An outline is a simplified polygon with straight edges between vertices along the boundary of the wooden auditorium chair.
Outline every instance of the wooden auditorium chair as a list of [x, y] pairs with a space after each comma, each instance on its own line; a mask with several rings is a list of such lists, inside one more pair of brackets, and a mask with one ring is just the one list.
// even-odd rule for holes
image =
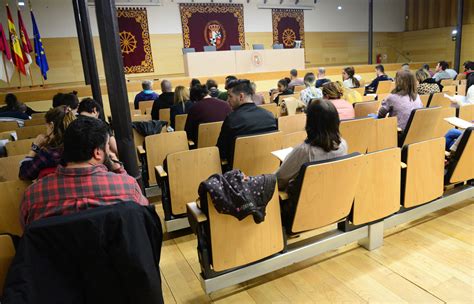
[[441, 111], [440, 118], [438, 124], [435, 134], [435, 137], [444, 137], [447, 132], [454, 127], [452, 125], [443, 119], [445, 118], [454, 117], [456, 116], [456, 109], [452, 107], [445, 107], [441, 109]]
[[152, 120], [151, 115], [149, 114], [142, 114], [136, 115], [136, 114], [131, 116], [131, 120], [132, 122], [137, 121], [148, 121]]
[[0, 234], [0, 299], [2, 299], [5, 280], [10, 266], [13, 260], [16, 251], [14, 246], [13, 241], [11, 236], [7, 234]]
[[26, 154], [22, 154], [18, 155], [0, 158], [0, 182], [8, 181], [13, 180], [18, 180], [19, 178], [19, 173], [20, 163], [26, 156]]
[[0, 200], [0, 233], [7, 233], [14, 236], [20, 237], [23, 233], [23, 229], [20, 223], [20, 204], [26, 189], [31, 183], [30, 181], [13, 180], [15, 181], [10, 181], [0, 182], [0, 191], [1, 195]]
[[218, 138], [219, 137], [223, 121], [218, 121], [220, 122], [203, 123], [199, 124], [198, 129], [198, 141], [197, 146], [198, 148], [211, 147], [216, 146]]
[[473, 180], [474, 178], [474, 127], [469, 127], [463, 132], [462, 137], [458, 146], [455, 152], [451, 156], [449, 160], [445, 177], [445, 184], [453, 184], [460, 183], [466, 181]]
[[282, 132], [282, 133], [286, 135], [287, 134], [296, 132], [303, 131], [305, 130], [306, 120], [306, 115], [302, 114], [303, 115], [298, 115], [282, 116], [278, 118], [278, 130]]
[[8, 142], [5, 144], [5, 148], [7, 156], [22, 155], [27, 154], [31, 150], [31, 146], [35, 139], [31, 138], [30, 139], [26, 139]]
[[472, 122], [474, 121], [474, 104], [467, 104], [469, 105], [464, 105], [459, 107], [459, 110], [458, 117], [467, 121]]
[[175, 116], [175, 131], [184, 131], [187, 118], [188, 114], [180, 114]]
[[270, 112], [277, 118], [280, 116], [281, 112], [281, 108], [275, 103], [272, 102], [270, 103], [263, 104], [258, 106], [261, 107]]
[[[432, 96], [428, 104], [428, 107], [438, 107], [436, 106], [443, 107], [451, 107], [452, 101], [443, 95], [447, 94], [446, 92], [442, 92], [440, 93], [436, 93], [432, 94]], [[449, 94], [452, 95], [454, 94]]]
[[372, 118], [361, 118], [359, 119], [354, 119], [341, 121], [340, 125], [340, 129], [341, 137], [346, 140], [348, 147], [348, 153], [357, 152], [364, 154], [367, 152], [371, 139], [371, 135], [374, 134], [376, 119]]
[[376, 92], [377, 95], [382, 94], [390, 93], [392, 89], [392, 86], [394, 82], [390, 80], [385, 80], [387, 81], [379, 81]]
[[47, 125], [43, 124], [42, 125], [28, 126], [23, 127], [16, 130], [18, 140], [28, 139], [32, 138], [36, 138], [39, 134], [45, 134], [46, 132], [46, 126]]
[[430, 139], [435, 138], [441, 116], [442, 111], [442, 107], [432, 107], [428, 108], [424, 108], [416, 109], [412, 110], [404, 131], [399, 134], [399, 147], [413, 143], [419, 142]]
[[186, 203], [195, 202], [198, 197], [198, 188], [201, 182], [207, 179], [214, 174], [221, 174], [221, 166], [218, 147], [207, 147], [193, 150], [177, 152], [167, 155], [164, 166], [159, 166], [155, 167], [156, 176], [162, 190], [162, 204], [165, 216], [164, 221], [168, 232], [190, 227], [186, 215]]
[[297, 131], [299, 132], [295, 132], [284, 134], [283, 135], [282, 146], [281, 148], [295, 147], [301, 144], [307, 139], [307, 135], [306, 131]]
[[14, 131], [18, 129], [19, 127], [17, 122], [15, 121], [3, 121], [1, 122], [0, 123], [0, 132], [10, 131]]
[[170, 109], [168, 108], [164, 109], [160, 109], [159, 112], [159, 117], [161, 121], [166, 121], [168, 126], [170, 125]]
[[357, 102], [353, 104], [355, 112], [355, 118], [364, 118], [368, 117], [369, 114], [377, 114], [381, 104], [381, 101], [377, 101], [373, 101]]
[[147, 101], [140, 101], [138, 105], [139, 105], [139, 109], [142, 115], [143, 114], [151, 114], [151, 110], [150, 112], [146, 110], [153, 107], [154, 100], [149, 100]]
[[39, 118], [27, 120], [24, 121], [24, 126], [27, 127], [31, 126], [44, 125], [45, 123], [45, 118], [43, 117], [44, 118]]
[[426, 94], [424, 95], [419, 95], [423, 105], [423, 107], [427, 107], [432, 96], [431, 94]]
[[369, 141], [368, 152], [372, 152], [392, 148], [397, 147], [398, 141], [397, 121], [397, 117], [388, 117], [381, 119], [375, 119], [375, 126], [373, 129], [373, 133]]

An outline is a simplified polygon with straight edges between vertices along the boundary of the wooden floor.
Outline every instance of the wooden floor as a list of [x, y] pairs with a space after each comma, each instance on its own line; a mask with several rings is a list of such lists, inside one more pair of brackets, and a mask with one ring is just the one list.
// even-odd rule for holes
[[383, 247], [370, 252], [354, 244], [335, 251], [285, 268], [277, 272], [207, 295], [202, 290], [198, 279], [200, 271], [196, 248], [196, 240], [194, 235], [185, 233], [166, 235], [163, 245], [160, 265], [162, 274], [165, 303], [360, 303], [398, 303], [402, 302], [419, 303], [474, 303], [474, 199], [430, 215], [417, 221], [387, 231]]

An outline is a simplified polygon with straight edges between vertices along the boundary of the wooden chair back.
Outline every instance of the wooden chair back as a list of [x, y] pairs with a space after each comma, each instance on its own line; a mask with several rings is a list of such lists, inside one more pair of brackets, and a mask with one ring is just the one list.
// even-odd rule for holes
[[10, 266], [12, 262], [16, 252], [14, 246], [11, 236], [3, 233], [0, 237], [0, 297], [3, 297], [3, 292], [5, 280]]
[[392, 88], [393, 82], [394, 81], [388, 80], [386, 81], [380, 81], [378, 84], [376, 92], [377, 95], [382, 94], [390, 93]]
[[198, 144], [197, 142], [198, 148], [200, 148], [216, 146], [223, 122], [224, 121], [218, 121], [220, 122], [203, 123], [199, 125], [198, 130]]
[[14, 131], [18, 129], [19, 127], [17, 122], [15, 121], [3, 121], [1, 122], [0, 123], [0, 132], [10, 131]]
[[363, 154], [367, 152], [368, 147], [370, 143], [371, 136], [374, 132], [375, 125], [376, 121], [374, 118], [361, 118], [359, 119], [347, 120], [341, 121], [340, 125], [340, 129], [341, 137], [346, 140], [348, 147], [348, 153], [358, 152]]
[[45, 124], [41, 124], [43, 125], [27, 126], [23, 127], [16, 130], [17, 136], [19, 140], [32, 138], [36, 138], [39, 134], [45, 134], [47, 130]]
[[360, 102], [354, 103], [355, 117], [356, 118], [365, 118], [370, 114], [377, 114], [380, 107], [381, 101], [372, 101]]
[[285, 134], [301, 131], [305, 131], [306, 119], [306, 115], [304, 114], [299, 114], [301, 115], [297, 115], [283, 116], [278, 118], [278, 130]]
[[43, 118], [39, 118], [27, 120], [24, 121], [24, 126], [26, 127], [31, 126], [44, 125], [45, 123], [45, 121], [44, 116]]
[[354, 205], [352, 215], [352, 224], [359, 225], [378, 220], [397, 212], [400, 208], [400, 196], [401, 174], [400, 168], [401, 152], [400, 148], [392, 148], [367, 154], [364, 158], [360, 180], [356, 190]]
[[156, 184], [155, 166], [162, 165], [164, 160], [169, 154], [181, 151], [185, 151], [189, 150], [187, 136], [185, 131], [176, 131], [178, 132], [163, 133], [147, 136], [145, 137], [146, 151], [147, 164], [149, 179], [149, 184], [152, 185]]
[[444, 188], [444, 172], [445, 138], [440, 137], [410, 144], [403, 147], [402, 154], [402, 160], [407, 166], [406, 170], [402, 175], [402, 199], [404, 207], [408, 208], [417, 206], [428, 202], [442, 196]]
[[159, 120], [165, 121], [169, 123], [167, 124], [170, 125], [170, 109], [168, 108], [164, 109], [160, 109], [159, 112]]
[[187, 118], [188, 114], [180, 114], [175, 116], [175, 131], [184, 131]]
[[363, 95], [365, 96], [360, 96], [362, 97], [361, 102], [372, 101], [374, 101], [376, 97], [371, 95]]
[[440, 107], [429, 108], [425, 108], [417, 109], [412, 111], [411, 115], [401, 139], [401, 146], [423, 141], [435, 138], [439, 122], [441, 115], [442, 108]]
[[[341, 220], [348, 216], [352, 207], [364, 163], [364, 156], [353, 154], [330, 161], [316, 162], [305, 164], [303, 171], [301, 188], [297, 203], [295, 213], [291, 225], [291, 232], [296, 233], [323, 227]], [[342, 185], [344, 185], [344, 191], [340, 191]]]
[[378, 94], [377, 96], [377, 100], [381, 102], [387, 97], [391, 94], [389, 93], [386, 93], [382, 94]]
[[452, 79], [442, 79], [440, 83], [443, 86], [448, 86], [453, 84], [454, 82], [454, 80]]
[[[212, 263], [214, 271], [221, 271], [245, 265], [265, 258], [281, 251], [284, 249], [284, 243], [280, 212], [280, 208], [277, 187], [272, 198], [266, 207], [266, 211], [265, 220], [258, 224], [255, 223], [252, 216], [248, 216], [240, 221], [236, 218], [232, 216], [218, 213], [213, 204], [209, 195], [207, 201], [210, 233], [210, 237], [212, 252]], [[231, 246], [228, 244], [236, 244], [238, 248]]]
[[432, 95], [429, 94], [425, 95], [419, 95], [423, 105], [423, 107], [427, 107], [428, 104], [431, 96]]
[[138, 155], [136, 148], [139, 146], [143, 146], [144, 144], [144, 139], [146, 138], [139, 133], [133, 128], [132, 128], [134, 143], [135, 147], [135, 151], [137, 158], [138, 164], [140, 164], [141, 163], [140, 158]]
[[18, 155], [0, 158], [0, 182], [8, 181], [13, 180], [18, 180], [19, 178], [19, 173], [20, 163], [26, 156], [26, 154], [20, 154], [22, 155]]
[[362, 86], [358, 88], [354, 88], [350, 89], [353, 90], [357, 92], [362, 96], [364, 96], [365, 92], [365, 87]]
[[436, 106], [445, 107], [451, 107], [452, 102], [447, 98], [443, 95], [447, 93], [445, 92], [440, 92], [442, 93], [437, 93], [433, 94], [428, 106], [431, 107], [438, 107]]
[[6, 233], [18, 236], [21, 236], [23, 233], [23, 229], [20, 223], [20, 204], [24, 194], [25, 190], [31, 183], [26, 181], [16, 180], [14, 181], [10, 181], [0, 182], [0, 193], [2, 193], [0, 200], [0, 233]]
[[294, 93], [298, 93], [305, 89], [305, 85], [298, 85], [293, 87], [295, 88], [293, 89]]
[[5, 146], [7, 156], [21, 155], [28, 154], [31, 148], [31, 144], [33, 143], [34, 139], [25, 139], [23, 140], [19, 140], [6, 143]]
[[151, 114], [151, 111], [149, 112], [146, 110], [153, 107], [154, 100], [149, 100], [147, 101], [140, 101], [138, 105], [139, 105], [139, 109], [142, 115], [143, 114]]
[[456, 94], [456, 85], [446, 85], [448, 86], [444, 86], [442, 92], [449, 92], [453, 94]]
[[259, 92], [256, 94], [262, 95], [264, 98], [264, 102], [265, 104], [269, 104], [270, 102], [270, 96], [268, 92]]
[[41, 112], [43, 113], [33, 113], [31, 116], [32, 119], [44, 119], [44, 118], [46, 114], [46, 112]]
[[12, 134], [15, 131], [2, 131], [4, 132], [0, 132], [0, 140], [10, 140], [10, 141], [14, 140], [14, 138]]
[[470, 104], [468, 105], [464, 105], [459, 107], [459, 118], [463, 119], [470, 122], [474, 121], [474, 104]]
[[167, 171], [170, 190], [171, 206], [172, 215], [178, 215], [186, 213], [186, 203], [193, 202], [199, 197], [198, 192], [198, 188], [201, 182], [207, 179], [214, 174], [221, 174], [221, 165], [218, 147], [207, 147], [193, 150], [177, 152], [167, 156]]
[[283, 136], [282, 132], [273, 132], [264, 134], [238, 137], [235, 142], [233, 166], [234, 169], [239, 169], [247, 175], [250, 176], [273, 173], [277, 170], [280, 164], [279, 160], [270, 153], [272, 152], [281, 149]]
[[465, 77], [459, 81], [459, 84], [462, 85], [467, 85], [467, 80]]
[[461, 140], [455, 153], [451, 160], [447, 171], [446, 178], [446, 183], [450, 184], [463, 182], [469, 180], [474, 179], [474, 127], [470, 127], [463, 132]]
[[138, 115], [142, 115], [141, 111], [139, 110], [131, 110], [130, 115], [131, 113], [131, 117]]
[[134, 102], [129, 102], [129, 107], [130, 113], [133, 113], [135, 111], [140, 111], [140, 113], [142, 112], [138, 109], [136, 110], [134, 106]]
[[143, 115], [133, 115], [131, 118], [131, 120], [132, 122], [137, 121], [148, 121], [152, 120], [152, 119], [150, 114], [147, 114]]
[[379, 119], [375, 120], [375, 128], [373, 128], [373, 133], [369, 141], [368, 152], [373, 152], [391, 148], [397, 147], [398, 142], [397, 119], [396, 117], [386, 117], [388, 118]]
[[458, 95], [463, 96], [467, 95], [466, 94], [466, 85], [458, 85], [457, 87], [457, 91], [456, 91]]
[[276, 105], [278, 104], [273, 103], [269, 103], [267, 104], [259, 105], [259, 107], [261, 107], [270, 112], [277, 118], [280, 116], [280, 108]]
[[443, 137], [449, 130], [453, 128], [453, 125], [444, 120], [444, 118], [453, 117], [457, 116], [456, 115], [456, 109], [452, 107], [448, 107], [450, 108], [442, 108], [441, 111], [440, 117], [436, 131], [434, 136], [437, 137]]
[[296, 132], [283, 134], [282, 148], [294, 147], [299, 145], [303, 143], [307, 137], [307, 135], [306, 131], [300, 131]]

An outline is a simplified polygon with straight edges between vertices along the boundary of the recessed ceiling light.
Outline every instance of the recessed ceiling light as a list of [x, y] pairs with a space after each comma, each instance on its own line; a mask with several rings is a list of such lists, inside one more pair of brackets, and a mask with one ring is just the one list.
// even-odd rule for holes
[[342, 6], [338, 6], [337, 8], [338, 10], [342, 10]]
[[20, 6], [24, 6], [25, 4], [25, 2], [21, 1], [19, 1], [18, 4]]

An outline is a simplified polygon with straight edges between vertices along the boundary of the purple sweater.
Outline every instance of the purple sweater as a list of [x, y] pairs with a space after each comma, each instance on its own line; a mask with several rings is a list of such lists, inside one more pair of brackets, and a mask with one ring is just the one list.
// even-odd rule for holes
[[397, 117], [398, 127], [404, 130], [405, 128], [411, 113], [415, 109], [424, 107], [418, 94], [415, 100], [410, 100], [410, 97], [407, 95], [403, 96], [396, 94], [391, 94], [385, 98], [382, 102], [381, 107], [378, 113], [378, 117], [381, 118], [385, 117], [387, 113], [392, 117], [395, 116]]

